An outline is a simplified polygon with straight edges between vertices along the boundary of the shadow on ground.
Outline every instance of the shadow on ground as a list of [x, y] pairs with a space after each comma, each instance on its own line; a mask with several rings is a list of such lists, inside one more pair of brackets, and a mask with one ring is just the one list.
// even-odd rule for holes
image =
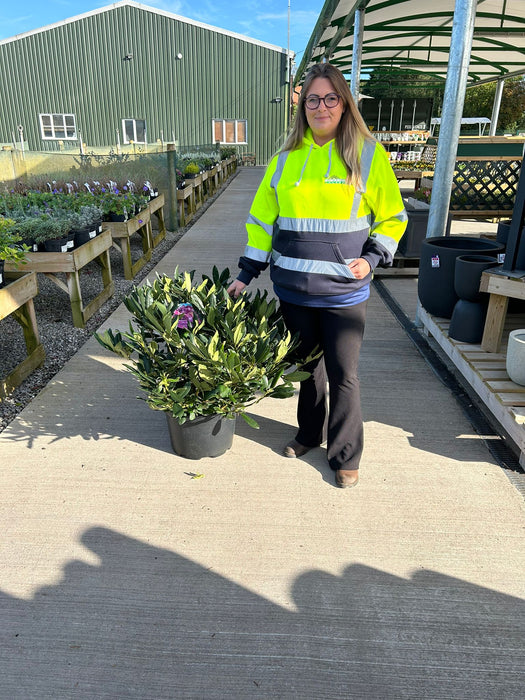
[[156, 548], [108, 529], [96, 528], [84, 532], [81, 542], [100, 559], [97, 566], [71, 560], [58, 585], [41, 588], [29, 602], [0, 593], [1, 620], [0, 659], [1, 696], [11, 700], [33, 698], [234, 698], [257, 697], [282, 698], [523, 698], [524, 601], [423, 569], [407, 580], [361, 565], [348, 566], [339, 577], [320, 571], [308, 571], [294, 581], [292, 595], [297, 610], [284, 609], [172, 551]]

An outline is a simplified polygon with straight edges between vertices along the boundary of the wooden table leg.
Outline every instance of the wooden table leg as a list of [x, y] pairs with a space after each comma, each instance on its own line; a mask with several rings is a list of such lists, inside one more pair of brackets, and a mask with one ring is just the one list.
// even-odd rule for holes
[[132, 269], [132, 264], [131, 251], [130, 246], [129, 237], [123, 237], [118, 239], [122, 255], [123, 263], [124, 276], [126, 280], [132, 280], [134, 276]]
[[78, 270], [73, 272], [66, 272], [66, 280], [70, 299], [73, 322], [74, 326], [78, 328], [85, 328], [85, 322], [83, 312], [81, 290]]
[[152, 231], [152, 241], [154, 247], [158, 245], [166, 236], [166, 228], [164, 219], [163, 206], [156, 211], [154, 213], [157, 218], [158, 226], [158, 233], [155, 237]]
[[509, 297], [491, 293], [490, 296], [488, 308], [481, 345], [481, 348], [486, 352], [498, 352], [500, 348], [501, 342], [506, 316]]

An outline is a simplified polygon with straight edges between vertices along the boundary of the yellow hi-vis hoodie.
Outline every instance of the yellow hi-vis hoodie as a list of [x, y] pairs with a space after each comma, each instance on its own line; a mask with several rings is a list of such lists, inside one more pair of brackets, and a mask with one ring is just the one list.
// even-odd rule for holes
[[346, 183], [347, 173], [333, 140], [322, 146], [316, 145], [308, 128], [301, 147], [293, 151], [282, 151], [272, 159], [254, 198], [247, 223], [248, 243], [239, 263], [241, 270], [237, 278], [247, 284], [270, 264], [271, 278], [276, 285], [301, 294], [330, 295], [350, 294], [370, 282], [371, 274], [362, 279], [356, 279], [347, 265], [360, 256], [368, 261], [372, 270], [378, 265], [387, 266], [392, 264], [393, 256], [406, 227], [407, 218], [398, 184], [384, 148], [375, 141], [365, 140], [361, 150], [362, 193]]

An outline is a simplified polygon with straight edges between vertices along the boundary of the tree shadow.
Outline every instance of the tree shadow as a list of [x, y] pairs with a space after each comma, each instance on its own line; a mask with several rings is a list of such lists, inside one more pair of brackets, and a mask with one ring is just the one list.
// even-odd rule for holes
[[312, 569], [296, 578], [291, 591], [296, 610], [286, 609], [172, 551], [154, 547], [103, 527], [86, 530], [80, 541], [99, 558], [98, 566], [74, 560], [66, 565], [60, 583], [38, 589], [31, 600], [22, 600], [1, 592], [0, 672], [2, 696], [11, 700], [34, 698], [236, 698], [257, 697], [280, 698], [495, 698], [509, 700], [523, 698], [523, 668], [525, 601], [427, 570], [421, 570], [407, 580], [364, 565], [349, 565], [340, 576]]

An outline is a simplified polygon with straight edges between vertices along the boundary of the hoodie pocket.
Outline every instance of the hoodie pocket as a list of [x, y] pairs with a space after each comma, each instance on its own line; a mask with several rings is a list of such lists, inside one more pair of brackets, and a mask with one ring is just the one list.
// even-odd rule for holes
[[280, 252], [281, 256], [306, 260], [334, 262], [346, 265], [345, 259], [342, 254], [337, 243], [326, 241], [311, 241], [303, 239], [293, 239], [288, 241], [284, 249]]

